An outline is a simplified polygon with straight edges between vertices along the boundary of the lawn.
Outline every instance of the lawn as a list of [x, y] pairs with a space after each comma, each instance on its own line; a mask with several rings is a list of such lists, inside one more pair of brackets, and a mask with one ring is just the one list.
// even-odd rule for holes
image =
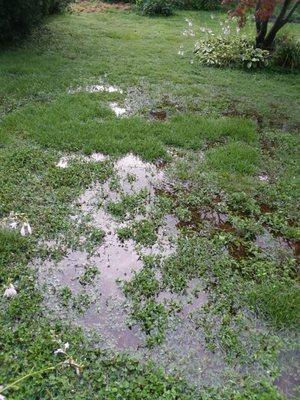
[[[300, 302], [298, 263], [299, 259], [299, 164], [297, 154], [299, 143], [299, 74], [272, 68], [251, 71], [202, 67], [193, 58], [193, 48], [196, 38], [182, 35], [189, 18], [196, 27], [206, 26], [217, 31], [227, 15], [220, 13], [180, 11], [170, 18], [146, 18], [130, 10], [111, 7], [98, 12], [74, 12], [49, 18], [46, 24], [17, 46], [2, 49], [0, 57], [0, 393], [7, 399], [190, 399], [278, 400], [297, 397], [299, 362], [298, 334]], [[115, 114], [112, 104], [129, 114], [121, 118]], [[21, 235], [20, 231], [27, 223], [33, 233]], [[299, 25], [292, 24], [287, 30], [299, 35]], [[11, 297], [6, 296], [10, 284], [18, 292]], [[178, 54], [181, 45], [184, 50], [183, 55]], [[113, 294], [117, 302], [109, 303]]]

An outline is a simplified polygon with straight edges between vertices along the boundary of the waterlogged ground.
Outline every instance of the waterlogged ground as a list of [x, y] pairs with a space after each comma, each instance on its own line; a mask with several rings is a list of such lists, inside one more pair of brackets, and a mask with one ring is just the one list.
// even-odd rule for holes
[[[239, 213], [230, 211], [224, 202], [225, 192], [212, 193], [212, 205], [204, 204], [198, 208], [188, 202], [194, 191], [193, 170], [205, 163], [206, 153], [181, 153], [169, 148], [169, 160], [167, 164], [145, 162], [131, 153], [116, 159], [96, 153], [88, 157], [62, 156], [56, 164], [56, 168], [70, 168], [73, 162], [102, 162], [111, 164], [111, 176], [102, 183], [95, 181], [73, 202], [69, 218], [72, 222], [71, 231], [64, 234], [66, 243], [62, 246], [59, 238], [39, 244], [47, 254], [47, 259], [36, 258], [30, 267], [36, 269], [38, 285], [44, 296], [43, 305], [53, 322], [58, 318], [81, 328], [87, 337], [93, 338], [96, 346], [112, 351], [121, 351], [138, 358], [141, 362], [150, 361], [157, 363], [169, 373], [181, 376], [198, 389], [209, 386], [222, 387], [230, 379], [243, 380], [246, 373], [261, 380], [262, 374], [271, 384], [277, 372], [276, 386], [289, 397], [295, 397], [298, 384], [298, 352], [286, 348], [288, 341], [286, 333], [278, 329], [273, 329], [241, 302], [239, 294], [233, 299], [218, 299], [218, 295], [229, 296], [214, 289], [219, 279], [209, 265], [232, 261], [237, 267], [251, 257], [251, 262], [257, 262], [261, 259], [281, 265], [297, 258], [297, 242], [272, 233], [257, 217], [251, 223], [255, 225], [253, 231], [244, 227], [244, 232], [240, 231], [245, 221], [237, 223], [234, 219]], [[182, 168], [190, 168], [188, 179], [179, 179]], [[266, 369], [265, 351], [274, 352]], [[255, 179], [268, 185], [267, 175], [260, 175]], [[269, 210], [263, 203], [257, 214], [265, 215]], [[210, 182], [206, 182], [205, 190], [215, 189]], [[225, 324], [223, 307], [229, 309]], [[188, 203], [183, 207], [179, 202]]]
[[299, 397], [299, 234], [297, 132], [298, 116], [293, 111], [298, 103], [296, 85], [299, 75], [274, 71], [249, 73], [200, 67], [190, 62], [193, 37], [183, 38], [188, 20], [216, 29], [225, 16], [220, 14], [180, 12], [170, 19], [149, 19], [138, 16], [125, 7], [104, 6], [91, 2], [74, 5], [73, 14], [55, 18], [19, 48], [3, 52], [0, 135], [0, 343], [0, 398], [13, 399], [140, 399], [279, 400]]

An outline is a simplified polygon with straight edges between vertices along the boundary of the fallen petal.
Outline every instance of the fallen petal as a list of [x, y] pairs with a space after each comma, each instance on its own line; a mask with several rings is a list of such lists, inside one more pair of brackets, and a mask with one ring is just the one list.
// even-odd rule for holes
[[54, 351], [54, 355], [63, 354], [65, 354], [65, 351], [62, 349], [60, 348]]
[[17, 292], [13, 284], [10, 284], [8, 288], [7, 287], [4, 293], [3, 297], [8, 298], [12, 298], [17, 296]]

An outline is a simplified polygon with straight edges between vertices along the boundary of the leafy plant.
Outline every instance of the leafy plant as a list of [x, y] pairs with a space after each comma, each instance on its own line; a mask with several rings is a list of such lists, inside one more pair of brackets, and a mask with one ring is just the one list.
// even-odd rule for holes
[[169, 16], [173, 14], [173, 4], [171, 0], [137, 0], [136, 4], [138, 8], [143, 15], [152, 16], [160, 15], [165, 16]]
[[293, 70], [300, 69], [300, 41], [293, 37], [286, 35], [282, 35], [276, 40], [276, 44], [275, 51], [273, 54], [272, 60], [274, 65]]
[[251, 69], [267, 65], [269, 57], [269, 52], [253, 46], [253, 41], [245, 37], [241, 37], [237, 35], [217, 35], [219, 36], [209, 35], [211, 36], [197, 42], [195, 48], [195, 53], [199, 62], [204, 65], [219, 67], [241, 67]]

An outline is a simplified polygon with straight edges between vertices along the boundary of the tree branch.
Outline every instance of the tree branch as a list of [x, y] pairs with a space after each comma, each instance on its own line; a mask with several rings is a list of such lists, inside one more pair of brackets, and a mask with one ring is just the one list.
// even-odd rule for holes
[[299, 5], [300, 4], [300, 0], [297, 0], [293, 6], [290, 10], [288, 14], [285, 19], [285, 23], [289, 21], [292, 15]]
[[284, 18], [288, 8], [292, 0], [285, 0], [281, 10], [274, 23], [268, 34], [266, 36], [263, 45], [263, 47], [268, 49], [272, 47], [273, 43], [273, 42], [278, 31], [284, 26], [287, 21]]

